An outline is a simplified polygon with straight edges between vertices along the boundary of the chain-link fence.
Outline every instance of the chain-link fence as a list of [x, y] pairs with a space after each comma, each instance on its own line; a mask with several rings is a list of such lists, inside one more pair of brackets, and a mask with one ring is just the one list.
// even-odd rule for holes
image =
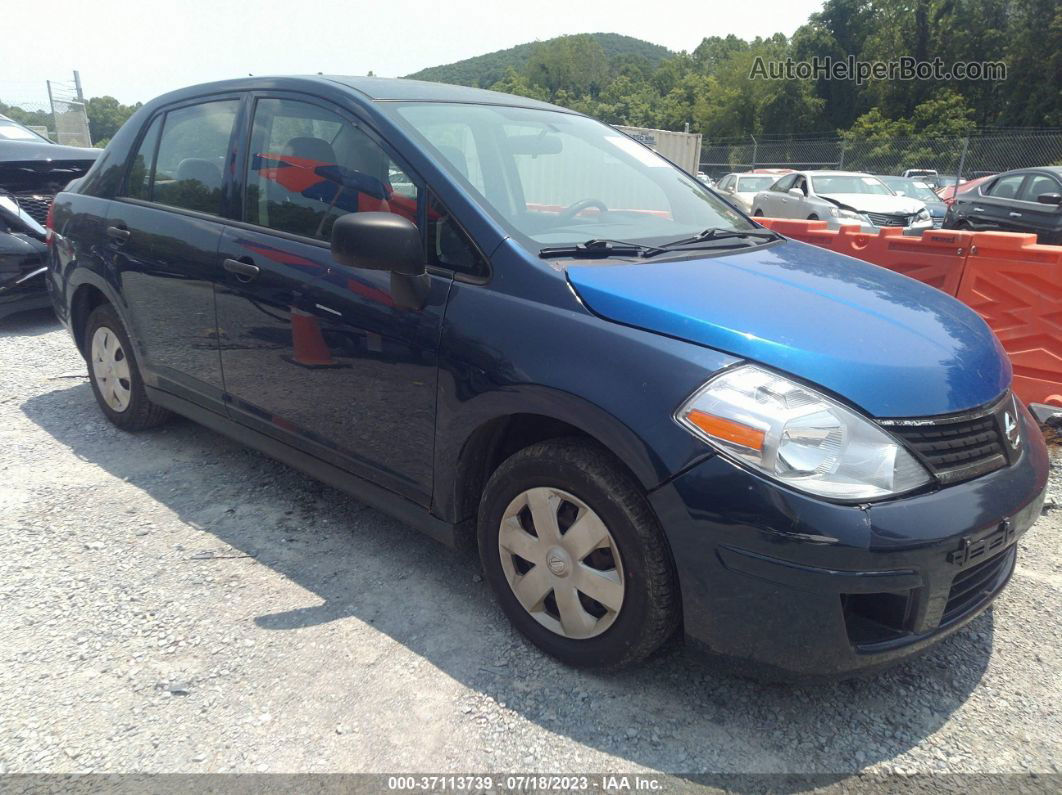
[[0, 112], [5, 112], [16, 121], [60, 144], [86, 147], [91, 145], [88, 116], [77, 73], [75, 72], [73, 81], [45, 81], [41, 83], [0, 79]]
[[706, 140], [702, 149], [701, 170], [717, 179], [728, 173], [758, 168], [833, 169], [860, 171], [881, 174], [900, 174], [909, 169], [933, 169], [942, 177], [967, 179], [1017, 168], [1047, 165], [1062, 165], [1062, 129], [1027, 130], [994, 128], [982, 130], [968, 136], [944, 138], [914, 137], [871, 140], [848, 140], [837, 137], [776, 138], [768, 137], [714, 141]]

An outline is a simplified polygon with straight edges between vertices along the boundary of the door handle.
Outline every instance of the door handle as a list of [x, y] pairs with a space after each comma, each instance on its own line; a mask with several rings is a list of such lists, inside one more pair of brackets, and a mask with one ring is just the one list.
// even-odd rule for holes
[[111, 239], [120, 244], [125, 242], [131, 237], [131, 232], [123, 226], [111, 225], [106, 228], [106, 233]]
[[249, 262], [228, 258], [223, 261], [223, 267], [226, 271], [234, 274], [241, 282], [248, 282], [252, 280], [259, 274], [260, 270], [253, 262]]
[[1022, 217], [1022, 214], [1018, 212], [1010, 212], [1008, 217], [1014, 218], [1018, 218]]
[[977, 212], [984, 212], [984, 208], [980, 207], [974, 207], [974, 211]]

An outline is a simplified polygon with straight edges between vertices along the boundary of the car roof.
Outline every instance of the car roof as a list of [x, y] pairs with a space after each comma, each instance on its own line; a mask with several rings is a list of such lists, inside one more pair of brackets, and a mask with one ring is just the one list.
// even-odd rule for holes
[[328, 86], [348, 89], [360, 95], [360, 99], [371, 102], [414, 101], [497, 105], [549, 110], [578, 115], [574, 111], [534, 99], [477, 88], [425, 81], [389, 78], [334, 75], [263, 75], [199, 84], [181, 88], [156, 98], [150, 104], [165, 104], [211, 93], [221, 93], [229, 91], [278, 90], [311, 90]]
[[840, 170], [812, 170], [800, 172], [805, 175], [810, 176], [875, 176], [867, 172], [860, 172]]
[[479, 88], [427, 81], [392, 78], [326, 75], [324, 79], [355, 89], [374, 101], [420, 101], [487, 104], [540, 108], [568, 112], [572, 111], [538, 100]]
[[1017, 174], [1037, 172], [1046, 172], [1062, 179], [1062, 166], [1037, 166], [1035, 167], [1027, 167], [1019, 168], [986, 177], [984, 179], [996, 177], [1001, 177], [1013, 174]]

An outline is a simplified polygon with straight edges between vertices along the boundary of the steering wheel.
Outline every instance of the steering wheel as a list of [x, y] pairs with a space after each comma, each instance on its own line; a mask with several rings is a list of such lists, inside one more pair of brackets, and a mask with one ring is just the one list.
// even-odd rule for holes
[[575, 216], [582, 211], [591, 207], [596, 207], [603, 213], [608, 213], [608, 207], [600, 200], [592, 198], [588, 198], [574, 202], [560, 212], [557, 218], [558, 222], [562, 223], [566, 223], [574, 219]]

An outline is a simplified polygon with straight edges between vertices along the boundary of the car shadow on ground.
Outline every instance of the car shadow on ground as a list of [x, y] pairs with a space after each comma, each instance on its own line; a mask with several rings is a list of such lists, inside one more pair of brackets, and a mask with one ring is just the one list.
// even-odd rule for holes
[[59, 320], [51, 309], [37, 309], [17, 313], [0, 319], [0, 338], [11, 337], [23, 337], [38, 336], [55, 331], [60, 324]]
[[[991, 611], [918, 658], [870, 678], [804, 686], [764, 685], [719, 672], [703, 656], [676, 643], [637, 669], [608, 674], [573, 671], [540, 654], [514, 632], [494, 602], [471, 554], [444, 548], [410, 528], [287, 467], [182, 419], [134, 438], [105, 424], [86, 383], [34, 396], [21, 405], [26, 416], [79, 457], [136, 486], [202, 533], [204, 545], [224, 542], [298, 584], [320, 600], [320, 605], [270, 611], [267, 604], [254, 623], [276, 633], [353, 618], [369, 623], [456, 680], [556, 734], [642, 766], [729, 788], [749, 789], [729, 773], [816, 773], [833, 782], [903, 753], [938, 730], [979, 683], [991, 656], [993, 625]], [[805, 788], [808, 781], [769, 780], [772, 791]]]

